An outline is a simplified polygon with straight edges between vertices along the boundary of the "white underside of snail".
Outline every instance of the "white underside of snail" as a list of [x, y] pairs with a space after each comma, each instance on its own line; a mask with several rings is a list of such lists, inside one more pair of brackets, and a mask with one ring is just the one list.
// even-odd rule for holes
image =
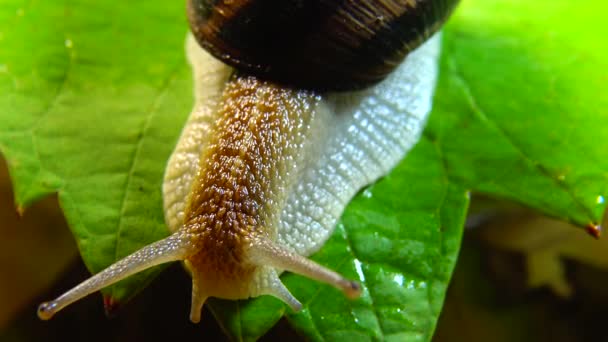
[[[329, 237], [348, 202], [362, 188], [388, 173], [418, 141], [431, 108], [438, 69], [440, 38], [437, 34], [406, 57], [403, 63], [381, 83], [360, 91], [321, 94], [287, 88], [246, 76], [231, 76], [234, 70], [212, 57], [200, 47], [190, 35], [187, 39], [186, 52], [193, 69], [195, 104], [166, 170], [163, 191], [166, 221], [173, 235], [139, 250], [110, 266], [53, 301], [41, 304], [38, 315], [45, 320], [74, 301], [149, 267], [171, 261], [184, 260], [193, 278], [191, 321], [198, 322], [203, 304], [208, 297], [239, 299], [268, 294], [279, 298], [296, 310], [302, 306], [282, 284], [277, 275], [286, 270], [325, 282], [343, 291], [350, 297], [356, 297], [361, 292], [357, 284], [324, 267], [304, 258], [319, 249]], [[269, 126], [260, 130], [254, 123]]]

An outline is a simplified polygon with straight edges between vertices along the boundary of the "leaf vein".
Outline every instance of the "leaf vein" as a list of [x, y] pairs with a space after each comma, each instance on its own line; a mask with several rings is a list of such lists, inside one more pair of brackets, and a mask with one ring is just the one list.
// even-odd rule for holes
[[117, 226], [114, 256], [115, 261], [119, 260], [119, 256], [121, 236], [124, 228], [123, 219], [125, 216], [126, 205], [129, 194], [129, 190], [133, 177], [137, 162], [139, 158], [146, 135], [146, 133], [149, 129], [153, 118], [166, 95], [170, 86], [175, 80], [177, 76], [179, 67], [174, 67], [169, 75], [165, 80], [160, 89], [158, 94], [148, 110], [141, 129], [141, 133], [138, 137], [135, 149], [134, 150], [131, 164], [128, 173], [126, 183], [124, 187], [125, 191], [121, 200], [119, 219]]
[[[373, 296], [371, 292], [371, 288], [367, 287], [370, 292], [371, 307], [374, 314], [376, 318], [376, 322], [380, 331], [381, 336], [380, 337], [381, 340], [384, 340], [385, 333], [379, 318], [379, 313]], [[349, 236], [348, 231], [347, 232], [345, 228], [345, 231], [344, 237], [348, 247], [347, 249], [355, 260], [362, 260], [356, 254]], [[364, 275], [366, 280], [367, 280], [369, 276], [366, 272], [363, 266], [361, 269]]]
[[449, 58], [452, 73], [454, 77], [461, 85], [470, 106], [474, 114], [491, 128], [500, 134], [514, 149], [520, 156], [525, 161], [530, 164], [542, 175], [549, 179], [559, 188], [566, 192], [572, 198], [573, 202], [584, 212], [588, 215], [590, 220], [593, 221], [594, 215], [575, 194], [572, 189], [562, 182], [539, 162], [534, 160], [525, 154], [524, 149], [518, 145], [508, 132], [490, 117], [486, 113], [480, 105], [473, 93], [472, 89], [468, 82], [461, 72], [459, 66], [454, 57]]
[[[438, 219], [440, 238], [437, 246], [439, 257], [434, 259], [433, 264], [433, 270], [435, 271], [441, 269], [439, 263], [443, 256], [444, 239], [443, 232], [443, 221], [441, 212], [446, 200], [450, 181], [449, 176], [449, 171], [447, 161], [444, 156], [438, 141], [436, 140], [432, 142], [435, 148], [443, 173], [444, 190], [437, 206], [436, 213]], [[433, 312], [433, 300], [431, 292], [432, 288], [432, 283], [436, 277], [429, 277], [429, 283], [426, 288], [427, 296], [427, 301], [429, 312]]]

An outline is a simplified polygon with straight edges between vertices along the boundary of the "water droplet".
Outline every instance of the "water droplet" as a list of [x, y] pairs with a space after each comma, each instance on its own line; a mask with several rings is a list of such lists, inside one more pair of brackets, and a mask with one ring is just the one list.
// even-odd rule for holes
[[362, 193], [362, 196], [365, 198], [371, 198], [373, 196], [372, 192], [370, 188], [366, 188]]
[[354, 262], [356, 271], [359, 276], [359, 280], [362, 282], [365, 282], [365, 276], [362, 269], [362, 265], [360, 261], [357, 259], [355, 259]]
[[602, 195], [598, 195], [596, 199], [596, 203], [599, 204], [603, 204], [604, 202], [604, 197]]
[[393, 281], [396, 283], [400, 286], [402, 286], [404, 281], [404, 279], [403, 275], [399, 274], [397, 274], [393, 276]]
[[71, 39], [70, 40], [69, 38], [65, 40], [65, 47], [69, 49], [73, 47], [73, 43]]

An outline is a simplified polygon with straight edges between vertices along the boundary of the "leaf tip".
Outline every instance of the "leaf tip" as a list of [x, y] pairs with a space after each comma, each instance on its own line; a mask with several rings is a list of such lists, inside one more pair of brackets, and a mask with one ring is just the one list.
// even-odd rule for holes
[[120, 309], [120, 303], [113, 297], [109, 295], [104, 295], [103, 298], [104, 307], [106, 316], [110, 317], [114, 316], [116, 312]]
[[19, 217], [23, 217], [23, 216], [25, 212], [25, 207], [21, 205], [17, 205], [16, 207], [16, 211]]
[[587, 223], [586, 229], [587, 233], [596, 239], [599, 239], [601, 235], [602, 229], [601, 225], [598, 225], [593, 223], [589, 223], [588, 225]]

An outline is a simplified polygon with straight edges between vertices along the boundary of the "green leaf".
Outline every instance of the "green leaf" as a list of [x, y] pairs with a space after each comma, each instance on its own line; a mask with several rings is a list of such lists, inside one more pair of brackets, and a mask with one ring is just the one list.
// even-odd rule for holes
[[[58, 192], [60, 204], [77, 241], [83, 259], [92, 272], [97, 272], [141, 246], [168, 234], [163, 219], [160, 190], [164, 165], [190, 108], [192, 90], [189, 69], [185, 61], [183, 45], [187, 27], [181, 7], [162, 2], [120, 3], [107, 4], [101, 1], [59, 1], [36, 3], [12, 0], [2, 2], [0, 10], [0, 149], [7, 159], [15, 190], [16, 202], [21, 209], [51, 192]], [[105, 292], [115, 301], [123, 301], [152, 278], [150, 273], [131, 278]]]
[[306, 298], [305, 308], [301, 313], [288, 315], [289, 320], [308, 337], [314, 340], [364, 340], [425, 341], [430, 339], [443, 302], [444, 296], [458, 253], [468, 200], [466, 190], [449, 182], [436, 145], [427, 139], [423, 139], [403, 164], [382, 180], [366, 190], [349, 205], [337, 230], [328, 244], [315, 256], [316, 260], [350, 276], [361, 279], [364, 289], [363, 298], [353, 302], [348, 300], [337, 291], [321, 284], [292, 275], [286, 276], [286, 283], [298, 298]]
[[598, 224], [603, 214], [608, 186], [607, 178], [608, 160], [604, 157], [606, 145], [603, 141], [608, 135], [608, 118], [604, 114], [608, 105], [604, 90], [608, 76], [608, 45], [598, 43], [604, 41], [608, 31], [606, 26], [590, 27], [588, 23], [602, 20], [600, 14], [608, 9], [608, 4], [601, 1], [586, 2], [585, 7], [566, 1], [469, 1], [464, 2], [446, 30], [441, 83], [436, 95], [435, 110], [427, 129], [427, 134], [437, 141], [441, 147], [450, 178], [476, 191], [520, 202], [555, 217], [581, 225]]
[[[442, 70], [434, 111], [422, 141], [390, 175], [361, 193], [347, 209], [334, 235], [314, 259], [347, 275], [363, 280], [364, 294], [360, 300], [350, 301], [329, 287], [291, 275], [283, 276], [290, 290], [306, 304], [301, 313], [286, 312], [289, 322], [310, 340], [352, 339], [357, 340], [428, 340], [432, 335], [458, 251], [469, 189], [520, 202], [550, 215], [582, 225], [598, 222], [605, 208], [608, 166], [603, 157], [608, 119], [604, 114], [608, 101], [602, 89], [608, 79], [608, 49], [604, 43], [608, 28], [588, 23], [600, 22], [608, 6], [600, 0], [589, 0], [584, 6], [568, 1], [464, 0], [445, 32]], [[187, 30], [183, 6], [159, 0], [127, 3], [92, 0], [69, 0], [33, 3], [23, 0], [0, 1], [0, 149], [8, 161], [18, 206], [22, 209], [46, 195], [56, 192], [88, 268], [95, 272], [144, 245], [167, 235], [162, 215], [160, 188], [165, 163], [191, 106], [191, 76], [184, 57], [183, 41]], [[212, 310], [230, 336], [239, 340], [253, 340], [264, 334], [287, 310], [275, 299], [265, 297], [250, 301], [212, 301]], [[123, 302], [150, 281], [153, 271], [123, 281], [105, 292], [115, 301]]]

